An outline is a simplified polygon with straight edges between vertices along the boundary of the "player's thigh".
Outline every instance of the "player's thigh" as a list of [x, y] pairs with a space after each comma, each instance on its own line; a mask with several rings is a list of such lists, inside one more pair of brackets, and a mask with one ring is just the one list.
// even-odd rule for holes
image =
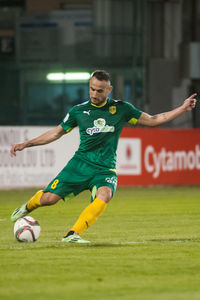
[[101, 171], [96, 174], [90, 182], [90, 189], [92, 194], [91, 197], [91, 201], [93, 201], [95, 197], [99, 197], [97, 198], [104, 197], [104, 200], [105, 198], [107, 203], [114, 195], [117, 187], [117, 174], [114, 172], [107, 170], [109, 171]]
[[73, 159], [69, 161], [69, 162], [63, 169], [49, 184], [44, 190], [45, 194], [47, 192], [58, 195], [66, 201], [72, 198], [77, 195], [84, 190], [88, 189], [88, 182], [90, 179], [90, 174], [87, 175], [86, 172], [87, 169], [84, 164], [79, 160]]
[[45, 194], [44, 192], [40, 200], [40, 204], [43, 206], [48, 205], [52, 205], [58, 202], [62, 197], [54, 193], [49, 192], [45, 192]]
[[46, 193], [48, 197], [48, 195], [52, 195], [51, 197], [56, 200], [57, 198], [61, 199], [61, 198], [65, 201], [72, 199], [74, 197], [87, 188], [88, 187], [83, 184], [82, 185], [75, 183], [70, 183], [63, 181], [57, 176], [44, 190], [44, 196]]

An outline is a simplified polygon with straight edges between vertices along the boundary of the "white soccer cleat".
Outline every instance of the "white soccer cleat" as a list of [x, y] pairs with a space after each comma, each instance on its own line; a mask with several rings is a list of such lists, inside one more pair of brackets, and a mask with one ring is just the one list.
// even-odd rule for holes
[[83, 239], [76, 233], [74, 233], [70, 235], [62, 238], [62, 242], [69, 243], [74, 243], [85, 244], [89, 244], [92, 242]]
[[28, 214], [29, 212], [26, 207], [26, 204], [25, 204], [20, 207], [15, 209], [11, 216], [11, 221], [14, 222], [21, 218], [22, 218]]

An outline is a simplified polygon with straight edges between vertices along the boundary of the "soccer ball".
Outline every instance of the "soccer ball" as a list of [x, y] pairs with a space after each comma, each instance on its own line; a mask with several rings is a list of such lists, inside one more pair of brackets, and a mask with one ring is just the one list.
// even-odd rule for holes
[[40, 232], [40, 226], [38, 222], [33, 218], [29, 216], [27, 216], [17, 220], [14, 225], [14, 235], [18, 242], [34, 242], [39, 238]]

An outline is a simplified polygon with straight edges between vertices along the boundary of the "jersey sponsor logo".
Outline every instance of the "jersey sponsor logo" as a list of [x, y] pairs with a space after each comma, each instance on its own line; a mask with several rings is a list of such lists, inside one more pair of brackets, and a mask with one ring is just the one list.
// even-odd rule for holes
[[116, 112], [116, 106], [111, 106], [109, 107], [109, 111], [111, 114], [115, 114]]
[[96, 133], [107, 132], [113, 132], [115, 131], [115, 127], [113, 126], [106, 125], [106, 121], [104, 119], [100, 118], [96, 120], [94, 120], [94, 127], [90, 128], [87, 128], [86, 133], [90, 135], [92, 135]]
[[90, 115], [90, 110], [86, 111], [83, 111], [84, 114], [86, 114]]

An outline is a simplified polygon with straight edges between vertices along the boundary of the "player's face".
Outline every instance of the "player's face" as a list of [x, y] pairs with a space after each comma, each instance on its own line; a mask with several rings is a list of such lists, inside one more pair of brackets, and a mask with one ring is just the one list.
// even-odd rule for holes
[[101, 81], [94, 77], [93, 76], [90, 80], [89, 87], [89, 91], [90, 99], [93, 104], [98, 106], [102, 106], [105, 102], [106, 103], [108, 95], [112, 90], [112, 85], [111, 87], [110, 82], [105, 81]]

